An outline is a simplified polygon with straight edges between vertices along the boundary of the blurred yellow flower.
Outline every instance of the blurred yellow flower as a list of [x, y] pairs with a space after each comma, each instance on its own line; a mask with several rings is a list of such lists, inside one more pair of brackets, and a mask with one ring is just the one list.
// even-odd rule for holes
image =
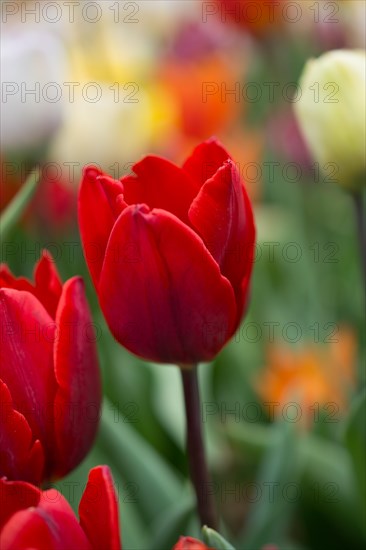
[[121, 48], [116, 48], [116, 25], [109, 27], [107, 23], [102, 22], [93, 27], [93, 36], [91, 41], [85, 33], [70, 37], [69, 46], [70, 71], [66, 91], [68, 100], [65, 110], [65, 121], [52, 144], [49, 157], [69, 170], [70, 162], [77, 182], [84, 164], [94, 163], [117, 178], [129, 171], [130, 166], [147, 150], [159, 149], [160, 141], [174, 125], [177, 117], [174, 98], [163, 86], [151, 80], [151, 52], [148, 56], [138, 51], [134, 60], [129, 47], [127, 57], [121, 42]]

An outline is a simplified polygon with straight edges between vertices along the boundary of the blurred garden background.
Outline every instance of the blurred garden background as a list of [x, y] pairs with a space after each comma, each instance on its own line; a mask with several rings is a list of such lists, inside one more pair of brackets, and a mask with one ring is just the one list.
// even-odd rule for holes
[[[183, 397], [177, 367], [147, 364], [131, 355], [114, 341], [102, 317], [81, 249], [77, 223], [77, 193], [83, 166], [92, 162], [117, 179], [128, 173], [134, 162], [152, 152], [180, 164], [197, 144], [215, 134], [235, 159], [254, 206], [258, 237], [250, 308], [237, 334], [212, 364], [200, 366], [201, 412], [213, 484], [201, 490], [214, 493], [221, 519], [220, 531], [236, 549], [256, 550], [271, 542], [284, 550], [362, 549], [366, 541], [365, 468], [365, 292], [354, 201], [339, 181], [337, 159], [324, 167], [311, 155], [296, 120], [294, 106], [304, 93], [298, 81], [308, 59], [336, 49], [365, 49], [365, 5], [364, 1], [230, 2], [191, 0], [102, 1], [96, 2], [2, 2], [1, 66], [2, 82], [1, 209], [5, 209], [37, 164], [41, 167], [41, 182], [15, 225], [2, 235], [1, 258], [18, 275], [32, 276], [33, 266], [43, 248], [49, 248], [64, 279], [80, 273], [84, 278], [93, 314], [103, 379], [104, 405], [97, 441], [88, 457], [71, 475], [55, 484], [76, 510], [90, 466], [109, 464], [118, 490], [124, 550], [159, 550], [170, 549], [180, 535], [200, 536], [194, 494], [187, 475]], [[323, 102], [335, 90], [314, 82], [313, 90]]]

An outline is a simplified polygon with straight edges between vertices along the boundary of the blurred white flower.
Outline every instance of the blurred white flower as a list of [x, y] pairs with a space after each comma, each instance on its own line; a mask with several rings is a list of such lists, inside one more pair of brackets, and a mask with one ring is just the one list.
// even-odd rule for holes
[[23, 149], [33, 149], [52, 134], [58, 126], [62, 117], [63, 96], [62, 84], [65, 79], [66, 70], [64, 49], [60, 40], [56, 35], [36, 26], [22, 27], [4, 25], [1, 40], [1, 78], [2, 82], [1, 123], [2, 150], [6, 152]]

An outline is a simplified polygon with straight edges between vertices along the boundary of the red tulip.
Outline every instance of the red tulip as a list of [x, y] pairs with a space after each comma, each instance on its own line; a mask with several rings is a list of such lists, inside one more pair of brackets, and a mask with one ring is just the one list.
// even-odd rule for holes
[[247, 302], [250, 277], [252, 269], [255, 231], [251, 206], [237, 169], [227, 152], [215, 139], [200, 144], [181, 168], [160, 157], [148, 156], [133, 166], [134, 174], [116, 181], [91, 166], [85, 170], [79, 197], [79, 221], [85, 256], [99, 297], [100, 304], [112, 333], [121, 344], [137, 355], [152, 361], [185, 365], [212, 359], [237, 329]]
[[50, 256], [45, 251], [35, 270], [35, 285], [24, 278], [15, 278], [5, 265], [0, 268], [1, 361], [0, 368], [1, 417], [0, 428], [0, 475], [13, 480], [23, 480], [38, 484], [42, 481], [62, 476], [77, 466], [87, 453], [93, 441], [97, 429], [101, 396], [99, 369], [92, 324], [81, 277], [72, 277], [63, 286]]
[[217, 8], [213, 10], [211, 6], [207, 3], [204, 13], [209, 21], [211, 13], [219, 16], [222, 23], [230, 22], [235, 23], [242, 28], [259, 38], [272, 31], [277, 27], [282, 26], [284, 21], [288, 18], [286, 9], [286, 0], [225, 0], [216, 0], [217, 4]]
[[67, 549], [88, 550], [117, 550], [121, 548], [119, 528], [118, 505], [111, 474], [107, 466], [97, 466], [90, 471], [88, 481], [79, 505], [79, 522], [67, 501], [59, 492], [54, 489], [43, 491], [28, 483], [21, 481], [8, 481], [4, 478], [0, 479], [0, 549], [5, 550], [63, 550]]
[[200, 541], [191, 537], [183, 537], [183, 535], [175, 545], [172, 550], [212, 550]]

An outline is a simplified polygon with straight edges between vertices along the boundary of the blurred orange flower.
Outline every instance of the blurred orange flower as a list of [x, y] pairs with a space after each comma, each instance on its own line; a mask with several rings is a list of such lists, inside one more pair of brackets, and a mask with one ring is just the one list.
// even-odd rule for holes
[[262, 163], [264, 136], [260, 129], [245, 127], [245, 116], [247, 108], [247, 102], [245, 98], [245, 76], [248, 70], [249, 58], [244, 52], [238, 53], [238, 41], [219, 27], [208, 25], [198, 25], [188, 21], [183, 22], [167, 56], [161, 60], [158, 77], [160, 83], [175, 100], [177, 118], [174, 132], [169, 135], [166, 145], [168, 155], [173, 156], [182, 163], [199, 140], [205, 140], [212, 135], [230, 145], [239, 171], [246, 184], [250, 198], [254, 201], [260, 201], [263, 168]]
[[350, 328], [342, 327], [339, 331], [333, 341], [325, 345], [309, 345], [304, 349], [296, 349], [275, 344], [268, 349], [266, 366], [255, 383], [258, 392], [264, 403], [275, 403], [279, 405], [273, 409], [275, 415], [283, 412], [284, 405], [294, 402], [298, 404], [302, 419], [308, 426], [318, 413], [314, 409], [317, 405], [332, 404], [332, 409], [324, 407], [325, 411], [334, 415], [346, 409], [350, 392], [355, 386], [356, 338], [354, 333]]
[[[179, 118], [178, 126], [184, 135], [197, 139], [205, 139], [209, 136], [225, 130], [239, 119], [243, 104], [235, 90], [239, 86], [237, 68], [230, 66], [226, 59], [218, 54], [211, 54], [179, 62], [175, 59], [165, 62], [161, 70], [161, 77], [162, 81], [175, 98], [178, 106]], [[231, 94], [230, 90], [234, 90]]]

